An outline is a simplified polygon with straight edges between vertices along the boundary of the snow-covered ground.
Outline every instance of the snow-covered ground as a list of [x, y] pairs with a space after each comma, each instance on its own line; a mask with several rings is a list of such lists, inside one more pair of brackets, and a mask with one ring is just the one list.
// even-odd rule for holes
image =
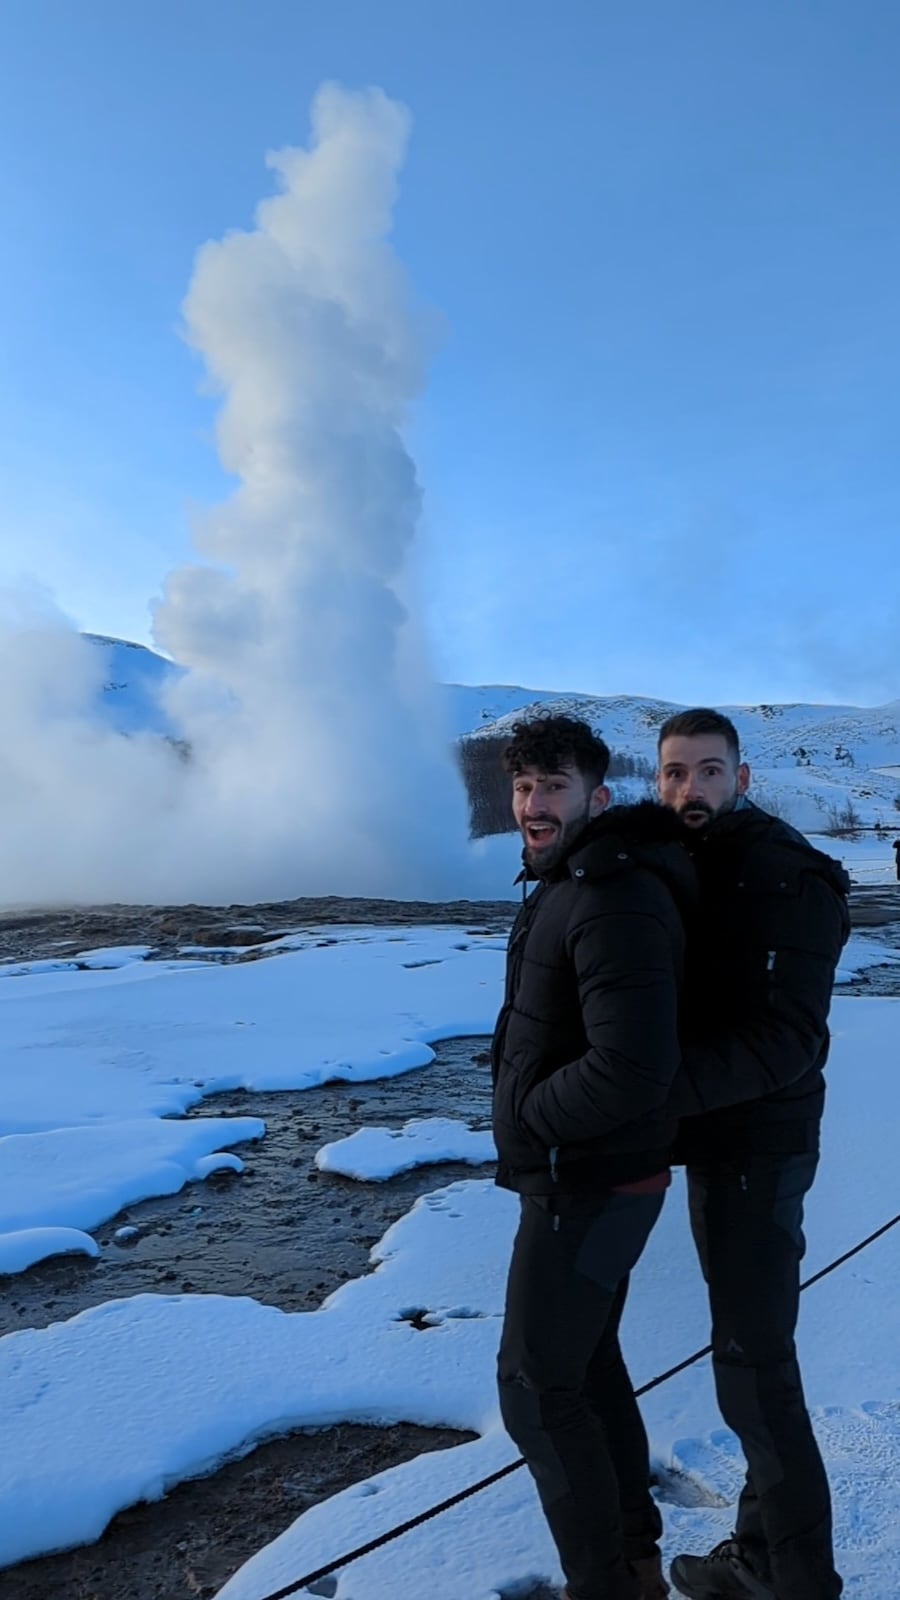
[[398, 1129], [365, 1127], [348, 1137], [323, 1146], [315, 1159], [319, 1170], [367, 1181], [383, 1181], [418, 1166], [443, 1162], [460, 1162], [479, 1165], [496, 1160], [496, 1151], [491, 1130], [473, 1130], [466, 1124], [451, 1118], [434, 1117], [411, 1120]]
[[57, 1230], [91, 1228], [134, 1200], [175, 1191], [188, 1180], [240, 1162], [220, 1147], [263, 1136], [264, 1126], [255, 1118], [171, 1120], [207, 1096], [228, 1089], [303, 1089], [331, 1080], [361, 1081], [388, 1077], [428, 1064], [435, 1056], [430, 1044], [446, 1037], [489, 1033], [497, 1012], [505, 942], [501, 936], [466, 935], [461, 928], [388, 929], [330, 929], [328, 943], [308, 935], [277, 941], [281, 955], [242, 965], [145, 961], [139, 948], [119, 964], [86, 956], [0, 968], [0, 1014], [3, 1042], [0, 1142], [0, 1272], [21, 1269], [24, 1249], [32, 1262], [42, 1241], [50, 1250], [85, 1248], [83, 1239]]
[[[21, 1330], [0, 1340], [3, 1450], [0, 1460], [0, 1563], [96, 1539], [115, 1511], [214, 1465], [255, 1440], [289, 1427], [402, 1420], [473, 1430], [479, 1439], [385, 1472], [314, 1507], [224, 1586], [226, 1600], [256, 1600], [515, 1457], [497, 1419], [493, 1370], [515, 1201], [476, 1175], [424, 1196], [375, 1248], [378, 1271], [343, 1286], [317, 1312], [288, 1314], [248, 1298], [184, 1294], [113, 1301], [41, 1330]], [[72, 1230], [66, 1248], [97, 1248], [88, 1231], [130, 1199], [167, 1192], [228, 1159], [222, 1148], [263, 1134], [257, 1119], [178, 1116], [217, 1088], [300, 1088], [335, 1076], [357, 1081], [428, 1066], [431, 1040], [490, 1029], [499, 1000], [503, 940], [449, 929], [328, 930], [337, 943], [319, 946], [309, 937], [270, 959], [229, 967], [145, 962], [136, 950], [121, 964], [6, 969], [0, 980], [4, 1050], [0, 1066], [0, 1228], [8, 1273], [45, 1253], [35, 1233]], [[888, 1600], [900, 1556], [900, 1233], [899, 1228], [805, 1294], [800, 1336], [807, 1388], [834, 1485], [841, 1565], [852, 1600]], [[811, 1273], [898, 1211], [896, 1143], [900, 1117], [900, 1001], [840, 996], [836, 1001], [823, 1167], [807, 1213]], [[418, 1600], [426, 1581], [431, 1600], [490, 1600], [559, 1574], [527, 1474], [520, 1473], [339, 1574], [337, 1600]], [[700, 1548], [729, 1530], [739, 1474], [733, 1442], [719, 1424], [705, 1362], [649, 1395], [643, 1403], [662, 1477], [667, 1549]], [[706, 1341], [706, 1311], [677, 1182], [635, 1281], [624, 1335], [634, 1378], [641, 1383]], [[334, 1143], [319, 1164], [371, 1182], [418, 1161], [489, 1155], [485, 1136], [461, 1125], [405, 1124], [398, 1097], [397, 1129]], [[856, 970], [885, 953], [876, 938], [853, 941], [847, 963]]]

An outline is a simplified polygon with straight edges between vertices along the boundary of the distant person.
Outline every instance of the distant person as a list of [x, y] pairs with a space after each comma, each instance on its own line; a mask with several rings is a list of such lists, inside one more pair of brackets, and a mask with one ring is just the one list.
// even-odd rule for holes
[[895, 866], [897, 879], [900, 881], [900, 837], [893, 842], [893, 848], [895, 855]]
[[815, 1178], [825, 1089], [822, 1072], [829, 1049], [828, 1018], [835, 968], [850, 928], [846, 900], [849, 881], [841, 865], [815, 849], [795, 830], [748, 802], [749, 767], [741, 761], [737, 732], [729, 719], [712, 710], [698, 709], [674, 715], [659, 730], [659, 798], [680, 816], [692, 845], [700, 886], [700, 914], [689, 936], [683, 1011], [684, 1067], [671, 1102], [682, 1115], [678, 1153], [687, 1165], [691, 1223], [712, 1306], [713, 1373], [722, 1416], [739, 1438], [748, 1466], [733, 1535], [706, 1555], [679, 1555], [670, 1567], [673, 1584], [690, 1600], [836, 1600], [843, 1587], [834, 1565], [829, 1487], [805, 1403], [795, 1347], [804, 1198]]
[[619, 1346], [618, 1333], [629, 1278], [663, 1206], [675, 1121], [663, 1108], [680, 1060], [676, 1023], [684, 943], [681, 907], [694, 899], [693, 871], [676, 820], [653, 802], [611, 810], [605, 781], [610, 751], [584, 722], [561, 715], [515, 724], [504, 761], [512, 779], [512, 809], [524, 843], [523, 893], [535, 881], [510, 934], [504, 1002], [493, 1038], [494, 1130], [499, 1159], [497, 1182], [521, 1195], [521, 1215], [510, 1267], [497, 1377], [503, 1421], [531, 1470], [566, 1578], [568, 1600], [663, 1600], [667, 1593], [658, 1546], [662, 1520], [650, 1493], [647, 1438]]

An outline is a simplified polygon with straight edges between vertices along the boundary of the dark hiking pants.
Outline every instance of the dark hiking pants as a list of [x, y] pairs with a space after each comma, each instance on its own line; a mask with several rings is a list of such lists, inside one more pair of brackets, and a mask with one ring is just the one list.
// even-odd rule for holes
[[524, 1198], [511, 1262], [498, 1367], [500, 1403], [504, 1424], [532, 1472], [573, 1600], [639, 1600], [640, 1592], [626, 1562], [655, 1552], [662, 1522], [650, 1493], [647, 1437], [619, 1346], [618, 1331], [631, 1269], [636, 1265], [663, 1203], [663, 1195], [641, 1196], [604, 1193], [587, 1197]]
[[817, 1155], [755, 1156], [738, 1163], [715, 1162], [687, 1167], [691, 1224], [709, 1294], [712, 1317], [713, 1368], [719, 1407], [725, 1421], [739, 1438], [749, 1468], [740, 1500], [735, 1533], [753, 1562], [771, 1582], [779, 1600], [835, 1600], [843, 1586], [834, 1569], [830, 1496], [826, 1474], [806, 1408], [794, 1340], [799, 1304], [800, 1263], [804, 1253], [803, 1202], [816, 1174]]

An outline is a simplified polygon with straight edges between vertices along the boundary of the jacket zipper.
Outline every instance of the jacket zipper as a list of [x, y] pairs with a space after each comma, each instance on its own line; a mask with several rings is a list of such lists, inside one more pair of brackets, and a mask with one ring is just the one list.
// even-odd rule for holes
[[[558, 1165], [559, 1147], [551, 1147], [549, 1150], [549, 1160], [551, 1179], [554, 1184], [558, 1183]], [[558, 1232], [560, 1227], [560, 1216], [558, 1211], [554, 1209], [553, 1216], [552, 1231]], [[555, 1202], [551, 1200], [551, 1206], [555, 1206]]]

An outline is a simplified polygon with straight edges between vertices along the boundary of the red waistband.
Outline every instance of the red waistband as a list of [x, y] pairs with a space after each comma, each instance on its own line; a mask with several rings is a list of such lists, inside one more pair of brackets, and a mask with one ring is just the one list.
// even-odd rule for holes
[[650, 1195], [664, 1192], [671, 1184], [671, 1170], [667, 1169], [662, 1172], [632, 1183], [613, 1186], [612, 1192], [620, 1194]]

